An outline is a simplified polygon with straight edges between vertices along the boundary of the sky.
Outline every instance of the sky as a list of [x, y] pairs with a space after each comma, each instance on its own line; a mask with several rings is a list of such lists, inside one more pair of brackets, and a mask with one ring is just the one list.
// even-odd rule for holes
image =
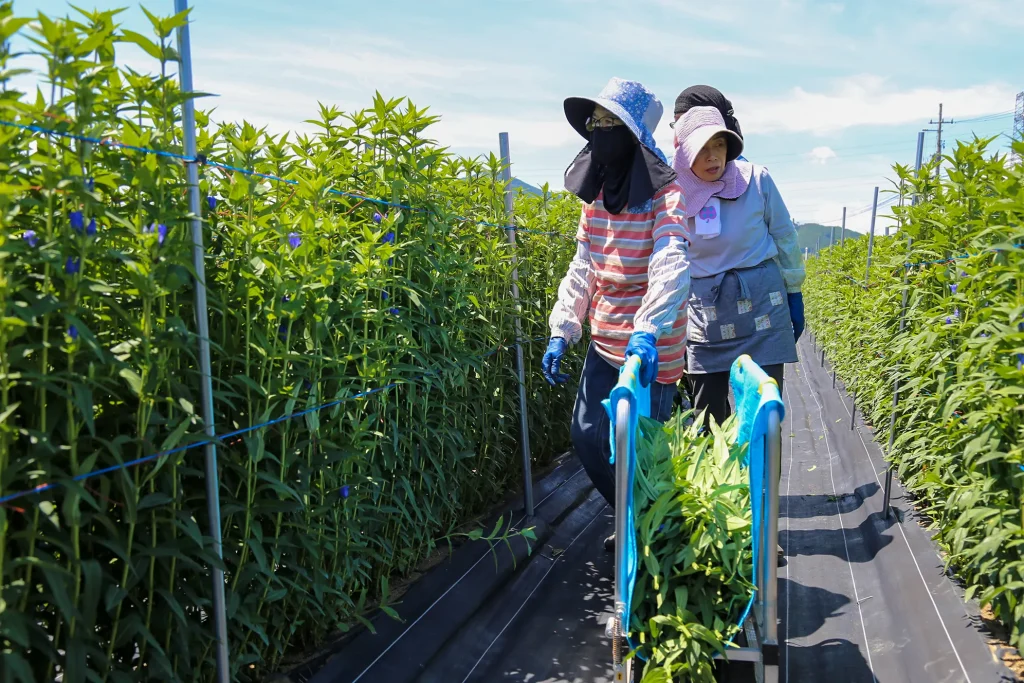
[[[869, 229], [874, 186], [892, 190], [893, 163], [913, 164], [918, 132], [926, 128], [925, 155], [936, 151], [935, 121], [942, 102], [946, 151], [951, 153], [955, 139], [1000, 135], [993, 148], [1007, 150], [1016, 93], [1024, 90], [1024, 0], [857, 0], [828, 2], [817, 0], [537, 0], [326, 1], [200, 0], [193, 9], [191, 30], [195, 89], [217, 95], [201, 104], [221, 120], [246, 120], [275, 132], [314, 130], [302, 121], [315, 117], [319, 101], [349, 111], [370, 107], [374, 93], [406, 98], [442, 117], [429, 133], [457, 153], [472, 156], [497, 152], [499, 132], [509, 132], [513, 174], [528, 183], [562, 189], [564, 171], [585, 142], [565, 121], [562, 103], [567, 96], [595, 96], [612, 76], [640, 81], [657, 94], [666, 111], [654, 137], [670, 157], [672, 107], [677, 94], [694, 83], [714, 85], [732, 100], [745, 137], [744, 157], [769, 169], [796, 221], [838, 224], [845, 205], [849, 212], [847, 227], [864, 233]], [[69, 4], [52, 0], [15, 0], [16, 13], [72, 14]], [[124, 27], [148, 34], [148, 23], [137, 5], [92, 1], [79, 6], [130, 7], [120, 18]], [[155, 13], [172, 14], [172, 1], [146, 3]], [[129, 54], [133, 68], [145, 67], [145, 60]]]

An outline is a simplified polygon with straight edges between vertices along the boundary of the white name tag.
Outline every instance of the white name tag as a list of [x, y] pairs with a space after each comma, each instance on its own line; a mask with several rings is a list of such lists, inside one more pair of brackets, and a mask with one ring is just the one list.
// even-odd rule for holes
[[711, 239], [721, 235], [721, 210], [720, 199], [716, 197], [712, 197], [702, 209], [698, 213], [695, 219], [696, 235], [705, 239]]

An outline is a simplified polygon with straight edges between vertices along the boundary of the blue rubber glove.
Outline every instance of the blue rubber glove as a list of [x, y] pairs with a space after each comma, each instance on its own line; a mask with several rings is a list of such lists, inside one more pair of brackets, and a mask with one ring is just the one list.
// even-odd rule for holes
[[564, 338], [558, 337], [552, 337], [549, 342], [546, 352], [542, 360], [542, 371], [544, 376], [550, 385], [563, 384], [567, 382], [570, 377], [566, 374], [560, 373], [560, 365], [567, 349], [568, 344]]
[[656, 379], [658, 372], [658, 355], [655, 336], [645, 332], [634, 332], [631, 336], [625, 352], [626, 359], [633, 355], [639, 356], [641, 360], [640, 381], [642, 387], [647, 387]]
[[798, 341], [805, 328], [804, 305], [801, 293], [789, 293], [787, 298], [794, 332], [795, 340]]

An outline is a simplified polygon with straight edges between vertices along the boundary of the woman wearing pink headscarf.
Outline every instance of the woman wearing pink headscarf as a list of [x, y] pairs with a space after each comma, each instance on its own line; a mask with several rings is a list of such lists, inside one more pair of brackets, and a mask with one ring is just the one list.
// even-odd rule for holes
[[804, 327], [801, 287], [805, 276], [796, 230], [781, 196], [766, 169], [741, 159], [743, 141], [730, 104], [718, 91], [703, 85], [684, 91], [677, 103], [674, 127], [676, 151], [673, 165], [684, 193], [691, 276], [690, 297], [688, 301], [687, 360], [686, 374], [695, 409], [721, 424], [732, 412], [728, 403], [729, 372], [734, 361], [741, 355], [748, 355], [782, 386], [784, 364], [797, 362], [796, 342]]

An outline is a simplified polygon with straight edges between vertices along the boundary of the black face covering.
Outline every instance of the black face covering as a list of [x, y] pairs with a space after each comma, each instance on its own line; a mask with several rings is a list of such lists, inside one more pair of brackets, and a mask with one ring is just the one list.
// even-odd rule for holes
[[676, 178], [676, 173], [653, 152], [640, 144], [627, 126], [619, 125], [607, 130], [597, 129], [590, 134], [590, 142], [577, 156], [565, 173], [565, 188], [587, 203], [592, 203], [603, 190], [603, 207], [611, 214], [619, 214], [631, 207], [641, 207], [653, 197], [655, 193]]
[[608, 130], [596, 129], [591, 133], [591, 145], [594, 160], [605, 167], [613, 168], [624, 167], [630, 162], [637, 143], [631, 131], [625, 125], [619, 125]]
[[592, 159], [600, 165], [604, 193], [603, 202], [606, 209], [613, 214], [619, 214], [627, 205], [630, 193], [632, 162], [636, 152], [637, 142], [631, 131], [625, 126], [616, 126], [608, 130], [595, 129], [591, 135]]

